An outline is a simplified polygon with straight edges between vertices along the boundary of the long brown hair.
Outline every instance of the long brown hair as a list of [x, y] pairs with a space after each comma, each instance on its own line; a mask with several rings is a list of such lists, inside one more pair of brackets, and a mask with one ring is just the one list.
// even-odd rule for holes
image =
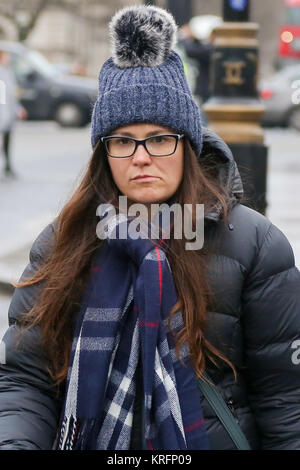
[[[85, 173], [77, 189], [58, 215], [54, 233], [54, 247], [32, 278], [15, 284], [15, 287], [23, 287], [42, 282], [42, 287], [32, 309], [23, 316], [22, 324], [26, 329], [38, 325], [41, 329], [43, 345], [50, 364], [49, 371], [57, 386], [66, 379], [68, 368], [75, 322], [84, 290], [90, 274], [93, 255], [101, 242], [96, 234], [96, 209], [100, 203], [108, 202], [117, 207], [120, 193], [114, 182], [103, 146], [99, 141], [94, 150]], [[188, 342], [191, 360], [198, 377], [202, 376], [207, 357], [218, 366], [218, 358], [227, 363], [233, 370], [235, 377], [237, 373], [232, 363], [211, 344], [204, 337], [206, 314], [212, 294], [207, 274], [207, 269], [209, 257], [207, 249], [195, 250], [185, 250], [185, 239], [180, 240], [170, 237], [167, 248], [167, 256], [171, 267], [178, 299], [177, 303], [171, 310], [169, 320], [180, 308], [184, 319], [184, 327], [176, 339], [176, 350], [179, 357], [182, 344]], [[181, 204], [190, 203], [194, 208], [197, 203], [203, 203], [207, 213], [217, 207], [222, 207], [222, 216], [225, 221], [230, 210], [230, 196], [217, 178], [217, 170], [212, 166], [213, 158], [203, 155], [200, 165], [188, 141], [184, 141], [184, 168], [183, 179], [173, 199]]]

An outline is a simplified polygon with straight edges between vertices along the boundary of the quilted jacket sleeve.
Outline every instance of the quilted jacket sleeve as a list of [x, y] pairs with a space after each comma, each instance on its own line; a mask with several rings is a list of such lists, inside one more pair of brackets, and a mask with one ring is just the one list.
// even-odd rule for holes
[[[20, 329], [18, 321], [22, 313], [29, 311], [34, 304], [37, 295], [41, 286], [34, 285], [21, 288], [16, 288], [9, 309], [9, 327], [3, 338], [1, 363], [0, 368], [0, 450], [14, 450], [51, 449], [56, 431], [60, 407], [60, 401], [58, 391], [54, 386], [47, 370], [47, 359], [43, 354], [39, 329], [34, 327], [27, 331], [18, 343]], [[49, 224], [42, 232], [32, 246], [30, 253], [30, 261], [22, 275], [21, 279], [32, 275], [38, 268], [51, 246], [51, 241], [53, 233], [53, 225]]]
[[254, 412], [261, 439], [263, 449], [283, 450], [287, 449], [300, 450], [300, 274], [295, 265], [293, 252], [289, 243], [284, 234], [270, 222], [260, 245], [243, 293], [243, 311], [242, 316], [245, 346], [245, 356], [250, 404]]

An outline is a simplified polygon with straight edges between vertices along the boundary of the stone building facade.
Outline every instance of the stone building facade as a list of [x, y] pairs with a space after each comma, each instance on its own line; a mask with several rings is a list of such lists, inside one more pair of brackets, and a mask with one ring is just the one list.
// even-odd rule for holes
[[[107, 26], [109, 19], [116, 10], [123, 6], [144, 3], [140, 0], [69, 0], [71, 6], [67, 9], [59, 7], [59, 0], [56, 0], [56, 6], [50, 6], [42, 12], [34, 28], [26, 41], [27, 44], [45, 54], [51, 61], [69, 63], [76, 62], [84, 66], [89, 76], [96, 77], [103, 62], [109, 57], [108, 30]], [[283, 20], [284, 6], [284, 0], [251, 0], [251, 20], [259, 23], [260, 27], [259, 39], [260, 43], [260, 75], [269, 75], [272, 71], [272, 66], [276, 55], [279, 26]], [[195, 15], [204, 14], [222, 14], [222, 0], [193, 0], [193, 10]], [[14, 40], [16, 36], [13, 26], [8, 19], [0, 16], [0, 34], [3, 38]], [[30, 8], [30, 0], [19, 0], [18, 4], [23, 1], [23, 14], [26, 18], [26, 9]], [[166, 0], [156, 0], [157, 5], [166, 7]], [[0, 0], [0, 5], [4, 4], [8, 0]]]

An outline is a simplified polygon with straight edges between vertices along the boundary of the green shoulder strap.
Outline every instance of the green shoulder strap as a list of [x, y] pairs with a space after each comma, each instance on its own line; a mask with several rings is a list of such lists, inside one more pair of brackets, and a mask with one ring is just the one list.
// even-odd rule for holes
[[[212, 407], [233, 441], [236, 446], [238, 450], [251, 450], [248, 442], [239, 425], [232, 414], [225, 402], [222, 396], [218, 390], [216, 386], [210, 384], [201, 379], [197, 379], [198, 385], [205, 397]], [[212, 382], [212, 381], [206, 373], [205, 377]]]

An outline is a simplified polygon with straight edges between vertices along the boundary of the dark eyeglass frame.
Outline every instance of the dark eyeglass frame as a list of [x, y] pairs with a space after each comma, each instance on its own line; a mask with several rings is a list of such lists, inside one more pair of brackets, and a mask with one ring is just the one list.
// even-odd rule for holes
[[[183, 134], [158, 134], [156, 135], [150, 136], [144, 139], [137, 139], [132, 137], [126, 136], [117, 135], [101, 137], [100, 139], [101, 141], [105, 146], [106, 151], [108, 156], [112, 158], [130, 158], [135, 153], [138, 146], [142, 145], [150, 156], [157, 157], [157, 158], [162, 157], [169, 156], [175, 153], [178, 145], [178, 141], [182, 139], [185, 135]], [[146, 146], [146, 142], [151, 139], [155, 138], [156, 137], [174, 137], [176, 138], [176, 142], [174, 151], [171, 153], [163, 155], [157, 155], [151, 154], [148, 150]], [[110, 154], [108, 149], [107, 140], [112, 139], [114, 138], [125, 138], [131, 140], [135, 142], [135, 147], [133, 152], [129, 155], [121, 157], [115, 156]]]

